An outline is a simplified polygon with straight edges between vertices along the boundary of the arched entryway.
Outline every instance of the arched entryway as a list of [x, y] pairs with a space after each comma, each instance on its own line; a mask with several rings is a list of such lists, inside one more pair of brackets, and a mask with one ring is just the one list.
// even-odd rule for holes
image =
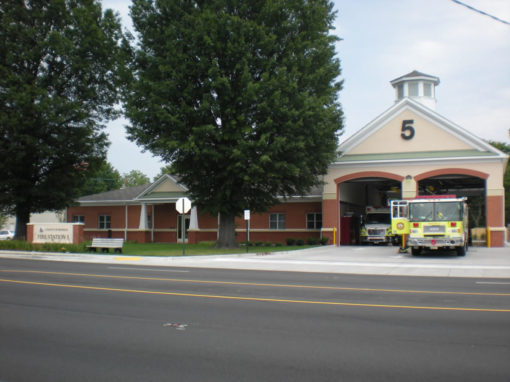
[[467, 169], [455, 168], [446, 168], [427, 172], [416, 176], [415, 179], [417, 183], [417, 195], [454, 195], [458, 197], [467, 197], [467, 201], [469, 206], [469, 225], [470, 229], [477, 228], [484, 231], [491, 213], [487, 208], [487, 191], [486, 182], [488, 174], [481, 172]]
[[342, 245], [356, 244], [360, 244], [360, 227], [362, 218], [365, 214], [367, 207], [380, 208], [385, 208], [389, 206], [389, 201], [395, 199], [401, 199], [401, 184], [403, 177], [399, 175], [387, 172], [373, 171], [365, 171], [351, 174], [335, 179], [337, 186], [338, 230], [337, 242]]

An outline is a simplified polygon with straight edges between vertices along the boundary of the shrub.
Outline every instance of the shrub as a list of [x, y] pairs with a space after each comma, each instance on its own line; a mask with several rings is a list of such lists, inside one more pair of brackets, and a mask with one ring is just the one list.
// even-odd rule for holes
[[80, 253], [87, 252], [86, 244], [84, 243], [77, 245], [70, 244], [52, 243], [37, 244], [29, 243], [25, 241], [13, 240], [0, 241], [0, 249], [9, 250], [33, 251], [52, 252], [61, 252]]
[[275, 247], [281, 247], [283, 244], [279, 242], [274, 242], [272, 245]]
[[328, 243], [329, 239], [330, 238], [325, 237], [321, 237], [323, 238], [320, 238], [320, 244], [322, 245], [326, 245]]
[[296, 240], [293, 238], [286, 238], [286, 244], [289, 246], [293, 246], [295, 244]]
[[256, 241], [255, 244], [256, 247], [260, 247], [263, 246], [264, 243], [261, 241]]
[[306, 241], [307, 244], [310, 245], [315, 245], [317, 244], [319, 239], [313, 237], [309, 237]]
[[297, 239], [296, 241], [296, 245], [299, 246], [303, 246], [305, 242], [304, 241], [303, 239]]

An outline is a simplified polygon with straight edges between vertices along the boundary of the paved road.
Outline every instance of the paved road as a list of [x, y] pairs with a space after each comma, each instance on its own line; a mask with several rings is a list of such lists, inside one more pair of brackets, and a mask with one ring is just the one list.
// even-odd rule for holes
[[0, 381], [6, 381], [288, 381], [481, 381], [507, 381], [510, 370], [510, 283], [507, 279], [374, 276], [319, 273], [271, 272], [173, 267], [152, 267], [122, 264], [96, 264], [0, 259]]

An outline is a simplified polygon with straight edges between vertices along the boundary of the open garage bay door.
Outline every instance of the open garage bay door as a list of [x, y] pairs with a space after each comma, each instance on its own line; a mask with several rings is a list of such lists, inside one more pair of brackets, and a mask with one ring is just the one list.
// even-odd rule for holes
[[391, 179], [376, 177], [366, 178], [366, 177], [347, 181], [339, 184], [340, 214], [340, 244], [360, 244], [360, 226], [367, 207], [370, 206], [375, 208], [388, 207], [390, 200], [401, 198], [401, 186], [400, 182]]
[[455, 195], [458, 197], [466, 197], [470, 211], [469, 218], [469, 227], [484, 227], [486, 224], [486, 187], [485, 180], [483, 179], [467, 175], [459, 175], [451, 174], [432, 177], [424, 179], [418, 182], [418, 195]]

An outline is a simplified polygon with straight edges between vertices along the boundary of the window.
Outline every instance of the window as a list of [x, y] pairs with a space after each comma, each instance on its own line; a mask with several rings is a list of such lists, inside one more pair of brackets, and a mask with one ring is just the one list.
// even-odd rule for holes
[[281, 213], [273, 213], [271, 214], [270, 215], [269, 228], [272, 229], [285, 229], [285, 214]]
[[410, 81], [408, 84], [408, 93], [410, 97], [416, 97], [419, 95], [418, 86], [418, 81]]
[[111, 216], [109, 215], [99, 215], [99, 221], [98, 228], [101, 229], [110, 229], [111, 227]]
[[424, 90], [424, 96], [428, 97], [432, 97], [432, 84], [430, 83], [425, 83], [423, 84]]
[[403, 98], [404, 98], [404, 86], [403, 84], [399, 84], [397, 87], [397, 99], [399, 99], [399, 100]]
[[72, 222], [75, 223], [84, 223], [85, 221], [85, 219], [83, 215], [73, 215], [72, 218]]
[[306, 217], [306, 221], [307, 229], [321, 229], [322, 227], [322, 214], [320, 213], [307, 213]]

